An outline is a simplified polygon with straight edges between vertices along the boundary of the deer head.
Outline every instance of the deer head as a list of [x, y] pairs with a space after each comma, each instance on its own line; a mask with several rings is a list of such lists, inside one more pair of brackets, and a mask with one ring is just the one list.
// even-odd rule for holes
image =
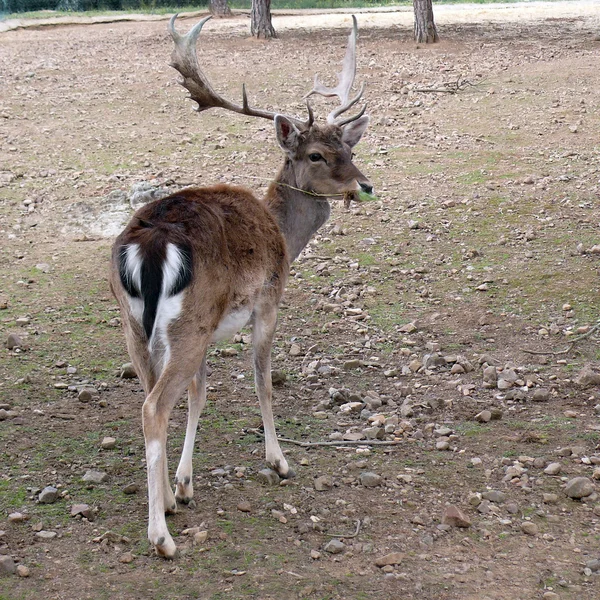
[[[194, 26], [186, 35], [179, 34], [175, 29], [176, 14], [170, 21], [169, 30], [174, 42], [171, 65], [184, 77], [180, 82], [190, 93], [190, 98], [198, 104], [197, 111], [201, 112], [210, 108], [221, 108], [241, 114], [274, 120], [278, 143], [286, 154], [286, 164], [293, 171], [292, 180], [286, 184], [305, 192], [324, 196], [343, 195], [356, 197], [356, 192], [363, 190], [369, 193], [374, 189], [369, 181], [352, 162], [352, 148], [357, 144], [367, 127], [369, 119], [365, 114], [366, 106], [357, 114], [346, 118], [341, 117], [362, 98], [364, 85], [354, 97], [350, 97], [356, 71], [356, 55], [357, 21], [353, 15], [353, 25], [337, 86], [333, 88], [327, 88], [315, 77], [314, 87], [305, 97], [316, 94], [328, 97], [338, 96], [341, 104], [328, 115], [326, 124], [321, 125], [316, 122], [310, 105], [307, 100], [308, 119], [302, 120], [296, 117], [250, 107], [245, 86], [242, 86], [242, 104], [237, 104], [226, 99], [217, 93], [199, 66], [196, 50], [197, 39], [203, 26], [211, 17], [207, 17]], [[287, 185], [280, 181], [280, 185]]]

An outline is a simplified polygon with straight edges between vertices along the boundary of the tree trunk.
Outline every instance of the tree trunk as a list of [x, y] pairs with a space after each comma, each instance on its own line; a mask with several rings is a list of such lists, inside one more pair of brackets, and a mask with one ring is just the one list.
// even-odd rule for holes
[[271, 0], [252, 0], [251, 23], [251, 34], [256, 37], [271, 38], [278, 37], [272, 25], [271, 18], [271, 9], [270, 11]]
[[228, 0], [210, 0], [210, 12], [213, 16], [220, 17], [227, 17], [232, 15], [231, 9], [228, 4]]
[[432, 0], [413, 0], [414, 12], [415, 17], [414, 24], [414, 38], [417, 43], [431, 43], [438, 42], [439, 38], [434, 21], [432, 4]]

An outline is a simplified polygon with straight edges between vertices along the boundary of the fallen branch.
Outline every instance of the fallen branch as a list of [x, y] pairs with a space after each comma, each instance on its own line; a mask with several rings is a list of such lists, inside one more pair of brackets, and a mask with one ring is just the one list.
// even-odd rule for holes
[[361, 523], [360, 519], [356, 521], [356, 529], [354, 533], [352, 534], [334, 534], [326, 533], [325, 535], [328, 537], [339, 538], [343, 538], [348, 539], [357, 537], [359, 533], [361, 527]]
[[[400, 444], [403, 440], [349, 440], [331, 441], [327, 442], [323, 441], [317, 442], [306, 442], [285, 438], [278, 437], [278, 441], [284, 443], [288, 443], [304, 447], [318, 447], [323, 446], [328, 447], [344, 445], [360, 445], [364, 446], [368, 445], [391, 446]], [[265, 437], [263, 433], [255, 429], [249, 430], [249, 432], [258, 435], [263, 438]]]

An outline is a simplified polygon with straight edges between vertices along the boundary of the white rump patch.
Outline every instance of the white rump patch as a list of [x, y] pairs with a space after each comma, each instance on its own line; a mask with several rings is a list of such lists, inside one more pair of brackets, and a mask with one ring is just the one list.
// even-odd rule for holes
[[[161, 292], [157, 306], [156, 318], [152, 335], [148, 346], [151, 354], [156, 361], [157, 372], [160, 373], [169, 360], [170, 356], [170, 349], [167, 331], [169, 324], [180, 315], [182, 306], [184, 291], [170, 297], [166, 294], [172, 289], [179, 275], [183, 262], [181, 253], [175, 244], [169, 243], [166, 249], [166, 257], [163, 267], [163, 278]], [[162, 355], [159, 360], [157, 354], [162, 350]]]
[[239, 310], [233, 311], [227, 314], [220, 322], [212, 337], [212, 341], [215, 342], [222, 341], [230, 338], [247, 324], [251, 315], [251, 309], [244, 308]]
[[[142, 262], [139, 251], [139, 244], [131, 244], [125, 247], [125, 275], [129, 280], [134, 288], [141, 291], [141, 272]], [[138, 323], [142, 323], [143, 312], [144, 304], [141, 298], [128, 297], [131, 315]]]

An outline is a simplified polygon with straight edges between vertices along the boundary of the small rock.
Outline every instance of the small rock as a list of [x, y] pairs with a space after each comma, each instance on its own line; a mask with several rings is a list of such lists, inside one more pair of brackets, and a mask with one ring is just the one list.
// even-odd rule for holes
[[116, 439], [112, 437], [104, 437], [101, 443], [101, 448], [106, 450], [113, 449], [116, 447]]
[[533, 402], [548, 402], [550, 395], [550, 391], [546, 388], [538, 388], [534, 390], [532, 398]]
[[139, 486], [135, 483], [129, 483], [122, 489], [123, 493], [127, 495], [131, 495], [137, 493], [139, 490]]
[[124, 564], [130, 564], [134, 559], [134, 555], [130, 552], [129, 551], [124, 553], [119, 557], [119, 562], [123, 563]]
[[543, 502], [547, 504], [554, 504], [558, 502], [558, 495], [554, 493], [544, 493], [543, 496]]
[[482, 498], [489, 501], [498, 504], [503, 504], [506, 500], [506, 494], [503, 492], [495, 490], [491, 490], [483, 493]]
[[575, 499], [580, 499], [591, 495], [594, 491], [594, 485], [587, 477], [577, 477], [570, 480], [567, 484], [565, 490], [568, 497]]
[[392, 552], [392, 553], [379, 557], [375, 561], [375, 565], [380, 568], [389, 565], [397, 565], [401, 564], [405, 556], [404, 553], [398, 552]]
[[0, 555], [0, 577], [14, 574], [16, 571], [16, 567], [14, 561], [11, 556], [4, 555]]
[[376, 473], [370, 472], [364, 472], [360, 474], [359, 480], [361, 484], [365, 487], [376, 487], [382, 484], [382, 477]]
[[442, 524], [449, 525], [454, 527], [467, 528], [471, 526], [471, 521], [466, 514], [462, 512], [459, 508], [453, 505], [450, 505], [445, 508], [442, 518]]
[[527, 535], [533, 536], [537, 535], [539, 530], [537, 525], [535, 523], [528, 521], [521, 523], [521, 530]]
[[79, 515], [83, 516], [90, 521], [93, 521], [94, 517], [93, 511], [88, 504], [74, 504], [71, 508], [70, 515], [73, 517]]
[[287, 380], [287, 375], [284, 371], [278, 370], [273, 370], [271, 373], [272, 385], [275, 386], [280, 386], [284, 384]]
[[5, 344], [7, 349], [12, 350], [16, 348], [21, 348], [23, 344], [23, 342], [21, 338], [16, 334], [9, 334], [7, 338], [6, 344]]
[[550, 591], [546, 591], [543, 596], [543, 600], [558, 600], [560, 599], [559, 595], [554, 592]]
[[27, 566], [20, 564], [16, 566], [16, 572], [19, 577], [21, 577], [25, 578], [30, 576], [30, 570]]
[[193, 543], [196, 545], [202, 544], [207, 541], [208, 535], [208, 531], [204, 530], [194, 533], [193, 539]]
[[240, 512], [248, 513], [251, 512], [251, 505], [249, 501], [243, 500], [238, 503], [237, 508]]
[[600, 570], [600, 559], [592, 559], [586, 563], [586, 568], [590, 569], [593, 572], [599, 572]]
[[594, 370], [590, 364], [585, 365], [574, 380], [576, 384], [582, 387], [587, 387], [600, 385], [600, 373]]
[[479, 413], [474, 417], [476, 421], [483, 423], [487, 423], [492, 420], [492, 415], [491, 411], [487, 410], [484, 410]]
[[50, 504], [54, 503], [58, 499], [59, 495], [58, 489], [52, 486], [46, 486], [39, 495], [38, 500], [41, 503], [46, 504]]
[[57, 536], [57, 532], [51, 531], [41, 530], [34, 535], [39, 539], [48, 541], [53, 539]]
[[278, 485], [280, 481], [280, 477], [273, 469], [266, 468], [259, 471], [257, 475], [257, 480], [261, 483], [265, 485], [273, 486]]
[[125, 379], [132, 379], [138, 377], [134, 367], [132, 363], [126, 363], [121, 366], [120, 378]]
[[326, 475], [315, 478], [314, 483], [314, 487], [316, 491], [327, 491], [333, 487], [333, 482], [331, 478]]
[[321, 553], [313, 549], [313, 550], [310, 551], [310, 556], [313, 560], [317, 560], [321, 558]]
[[554, 463], [551, 463], [544, 469], [544, 473], [548, 475], [553, 475], [551, 476], [558, 475], [561, 471], [562, 467], [561, 463], [556, 462], [552, 462]]
[[450, 449], [450, 442], [447, 440], [440, 440], [436, 442], [436, 449], [440, 451], [446, 451]]
[[18, 512], [13, 512], [15, 513], [10, 513], [8, 517], [9, 522], [23, 522], [29, 519], [29, 516], [25, 514]]
[[346, 546], [344, 543], [337, 539], [333, 539], [325, 545], [324, 550], [325, 551], [331, 554], [337, 554], [341, 553], [345, 550]]
[[302, 351], [301, 347], [297, 344], [292, 344], [289, 351], [290, 356], [296, 357], [300, 355]]
[[83, 475], [82, 480], [87, 483], [100, 484], [104, 482], [108, 479], [108, 475], [106, 472], [102, 472], [94, 470], [89, 470]]
[[78, 395], [78, 400], [81, 402], [86, 403], [91, 401], [93, 397], [93, 395], [90, 389], [86, 388], [85, 388], [81, 390], [80, 391]]

